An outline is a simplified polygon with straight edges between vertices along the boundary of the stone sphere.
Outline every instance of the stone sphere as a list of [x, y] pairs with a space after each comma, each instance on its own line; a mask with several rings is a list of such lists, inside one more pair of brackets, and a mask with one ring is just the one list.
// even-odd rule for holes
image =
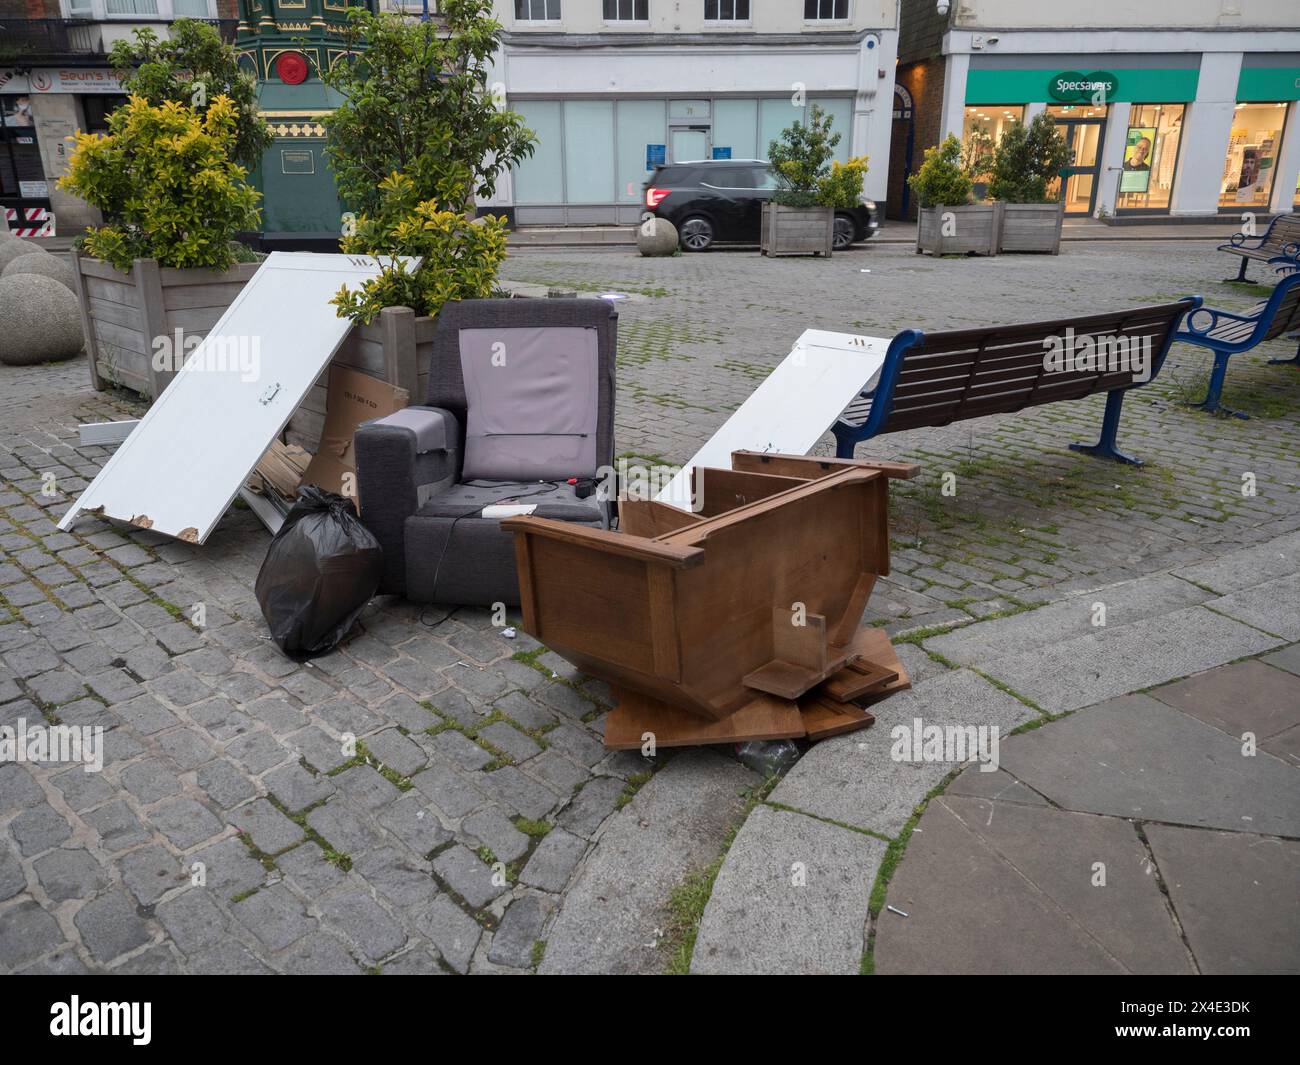
[[25, 240], [17, 238], [0, 242], [0, 272], [11, 262], [19, 257], [36, 254], [50, 254], [42, 248]]
[[0, 271], [0, 277], [22, 274], [38, 275], [54, 279], [62, 284], [75, 295], [75, 285], [72, 265], [63, 259], [42, 250], [39, 255], [25, 255], [13, 260]]
[[678, 233], [672, 223], [662, 218], [654, 217], [637, 226], [637, 244], [640, 254], [644, 256], [671, 256], [678, 248]]
[[28, 365], [71, 358], [79, 354], [85, 345], [78, 301], [69, 290], [52, 278], [34, 274], [18, 273], [0, 276], [0, 307], [4, 308], [4, 327], [0, 331], [0, 363], [11, 365]]

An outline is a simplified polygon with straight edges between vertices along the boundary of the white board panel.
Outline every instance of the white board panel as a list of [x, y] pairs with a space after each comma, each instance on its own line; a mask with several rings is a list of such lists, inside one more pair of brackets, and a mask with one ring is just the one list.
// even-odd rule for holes
[[799, 337], [790, 353], [656, 497], [659, 501], [684, 509], [691, 509], [691, 470], [697, 466], [730, 469], [733, 450], [749, 450], [806, 455], [881, 370], [890, 339], [809, 329]]
[[114, 455], [61, 521], [58, 528], [67, 530], [81, 513], [93, 512], [187, 540], [203, 543], [269, 445], [282, 430], [352, 327], [328, 302], [344, 283], [353, 288], [379, 273], [379, 259], [352, 255], [272, 252]]

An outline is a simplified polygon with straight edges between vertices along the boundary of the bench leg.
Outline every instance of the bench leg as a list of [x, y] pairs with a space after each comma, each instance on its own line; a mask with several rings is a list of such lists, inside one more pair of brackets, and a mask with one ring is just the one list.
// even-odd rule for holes
[[1193, 408], [1210, 413], [1220, 413], [1245, 420], [1250, 416], [1225, 406], [1220, 403], [1221, 394], [1225, 379], [1229, 356], [1227, 353], [1216, 353], [1206, 398], [1199, 404], [1192, 404]]
[[1225, 283], [1247, 282], [1247, 278], [1246, 273], [1249, 261], [1246, 256], [1241, 256], [1239, 272], [1235, 277], [1227, 278], [1223, 279]]
[[1069, 445], [1070, 449], [1100, 458], [1104, 458], [1138, 466], [1144, 465], [1142, 461], [1117, 449], [1115, 443], [1125, 392], [1121, 390], [1113, 390], [1108, 394], [1106, 403], [1102, 429], [1098, 443], [1094, 445], [1088, 445], [1073, 443]]
[[1274, 365], [1292, 365], [1300, 367], [1300, 346], [1298, 346], [1296, 354], [1293, 357], [1285, 359], [1269, 359], [1267, 364]]
[[851, 429], [843, 427], [837, 424], [832, 429], [836, 442], [836, 458], [849, 459], [853, 458], [857, 440]]

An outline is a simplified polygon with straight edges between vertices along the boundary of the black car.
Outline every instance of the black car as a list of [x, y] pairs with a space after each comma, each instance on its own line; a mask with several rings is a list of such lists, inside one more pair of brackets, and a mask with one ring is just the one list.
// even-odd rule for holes
[[[645, 208], [652, 214], [670, 221], [678, 231], [681, 248], [686, 251], [704, 251], [716, 243], [759, 243], [762, 206], [778, 187], [771, 166], [764, 160], [704, 160], [658, 165], [645, 186]], [[874, 235], [878, 227], [876, 202], [865, 199], [856, 208], [836, 210], [833, 249], [840, 250]]]

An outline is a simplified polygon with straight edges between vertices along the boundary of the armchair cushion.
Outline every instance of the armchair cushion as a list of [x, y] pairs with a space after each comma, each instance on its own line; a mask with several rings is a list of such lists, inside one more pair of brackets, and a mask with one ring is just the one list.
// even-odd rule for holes
[[468, 328], [459, 330], [460, 363], [468, 405], [463, 478], [525, 480], [594, 476], [597, 466], [598, 374], [598, 340], [595, 328], [575, 326]]

